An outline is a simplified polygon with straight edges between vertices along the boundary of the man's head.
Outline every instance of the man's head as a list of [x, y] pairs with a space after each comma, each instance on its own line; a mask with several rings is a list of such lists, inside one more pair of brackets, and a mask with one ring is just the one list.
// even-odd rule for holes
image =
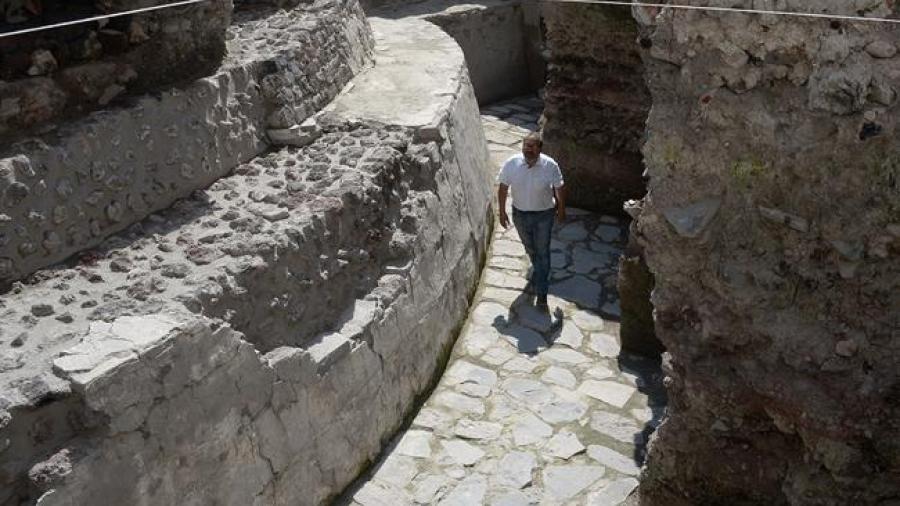
[[532, 132], [523, 139], [522, 149], [522, 153], [529, 165], [534, 163], [539, 158], [542, 147], [542, 139], [539, 133], [535, 132]]

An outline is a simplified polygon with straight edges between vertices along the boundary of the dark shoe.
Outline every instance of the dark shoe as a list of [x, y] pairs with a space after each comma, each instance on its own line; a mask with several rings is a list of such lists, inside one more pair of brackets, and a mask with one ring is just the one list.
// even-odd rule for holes
[[547, 294], [542, 294], [544, 295], [537, 295], [536, 302], [536, 306], [544, 308], [548, 307]]

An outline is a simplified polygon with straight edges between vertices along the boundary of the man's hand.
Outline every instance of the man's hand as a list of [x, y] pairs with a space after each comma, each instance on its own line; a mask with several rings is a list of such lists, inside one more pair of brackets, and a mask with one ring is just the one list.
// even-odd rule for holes
[[557, 222], [560, 224], [564, 223], [566, 219], [566, 193], [565, 186], [560, 186], [559, 188], [555, 188], [554, 192], [556, 208], [556, 212]]
[[560, 206], [561, 207], [557, 207], [556, 214], [557, 221], [559, 224], [563, 224], [566, 220], [566, 213], [565, 208]]
[[499, 218], [501, 226], [505, 229], [509, 229], [509, 220], [506, 209], [506, 203], [508, 191], [508, 185], [501, 183], [498, 187], [498, 198]]

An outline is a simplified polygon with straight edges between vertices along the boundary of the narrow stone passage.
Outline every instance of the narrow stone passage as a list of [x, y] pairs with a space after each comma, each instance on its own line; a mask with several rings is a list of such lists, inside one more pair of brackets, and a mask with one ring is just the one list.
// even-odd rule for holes
[[[658, 364], [619, 352], [615, 266], [628, 229], [619, 219], [571, 209], [568, 223], [555, 227], [552, 248], [552, 280], [549, 315], [534, 308], [530, 299], [522, 293], [530, 265], [515, 230], [496, 227], [492, 248], [469, 318], [455, 347], [446, 372], [407, 430], [399, 435], [372, 470], [339, 503], [367, 506], [407, 504], [478, 505], [570, 504], [619, 505], [636, 486], [646, 438], [661, 418], [665, 401]], [[533, 96], [485, 108], [482, 116], [493, 159], [497, 164], [517, 149], [522, 137], [536, 125], [541, 102]]]

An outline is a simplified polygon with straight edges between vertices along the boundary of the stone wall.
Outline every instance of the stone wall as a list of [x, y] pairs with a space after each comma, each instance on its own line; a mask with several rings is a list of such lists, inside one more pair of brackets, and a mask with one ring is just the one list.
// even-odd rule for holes
[[623, 203], [629, 199], [641, 198], [646, 191], [641, 176], [644, 170], [640, 152], [645, 122], [650, 105], [650, 97], [645, 85], [637, 38], [637, 28], [626, 7], [551, 2], [542, 4], [542, 15], [546, 30], [545, 38], [548, 57], [543, 130], [545, 145], [544, 151], [560, 162], [569, 192], [569, 202], [576, 207], [621, 215]]
[[[231, 20], [232, 0], [211, 0], [192, 5], [112, 18], [101, 23], [85, 23], [23, 35], [0, 38], [0, 142], [8, 142], [29, 133], [46, 131], [55, 127], [54, 122], [85, 114], [115, 101], [120, 104], [126, 96], [142, 93], [175, 83], [181, 83], [212, 74], [220, 64], [225, 53], [225, 32]], [[6, 11], [4, 32], [163, 4], [163, 0], [140, 2], [130, 0], [94, 1], [48, 0], [39, 1], [3, 0], [0, 9]]]
[[480, 272], [492, 223], [488, 154], [473, 93], [458, 46], [435, 26], [416, 20], [379, 24], [379, 61], [353, 80], [353, 87], [303, 125], [306, 144], [274, 150], [238, 166], [233, 173], [105, 241], [100, 248], [74, 266], [42, 271], [26, 284], [18, 283], [4, 296], [0, 392], [0, 504], [160, 504], [321, 505], [342, 491], [383, 448], [438, 372], [465, 317]]
[[536, 4], [520, 0], [480, 0], [476, 2], [463, 3], [453, 0], [429, 0], [418, 2], [391, 2], [373, 5], [367, 9], [371, 16], [391, 19], [401, 17], [419, 17], [438, 25], [458, 43], [464, 52], [469, 73], [479, 104], [488, 104], [501, 100], [528, 94], [543, 86], [544, 76], [543, 61], [540, 55], [541, 45], [540, 21]]
[[526, 35], [525, 17], [522, 2], [499, 1], [457, 7], [427, 16], [428, 20], [438, 25], [454, 38], [463, 50], [477, 98], [480, 104], [487, 104], [504, 99], [527, 94], [540, 87], [542, 82], [533, 78], [530, 70], [534, 63], [530, 57], [529, 41]]
[[334, 1], [279, 12], [258, 20], [253, 12], [239, 17], [230, 29], [227, 58], [218, 73], [185, 86], [139, 97], [126, 107], [99, 112], [38, 137], [32, 137], [0, 150], [0, 287], [100, 243], [104, 238], [229, 173], [235, 166], [256, 156], [268, 146], [267, 128], [283, 129], [299, 123], [327, 104], [371, 58], [372, 36], [359, 3]]
[[[900, 355], [898, 348], [900, 263], [900, 146], [898, 136], [897, 91], [900, 87], [899, 32], [895, 25], [734, 14], [640, 10], [634, 11], [645, 27], [647, 76], [654, 100], [644, 154], [651, 181], [636, 228], [657, 283], [653, 295], [658, 335], [668, 349], [669, 414], [652, 443], [641, 486], [642, 505], [783, 504], [803, 505], [894, 504], [900, 495]], [[897, 16], [883, 1], [786, 2], [790, 9], [853, 15]], [[743, 1], [728, 6], [753, 7], [758, 3]]]

